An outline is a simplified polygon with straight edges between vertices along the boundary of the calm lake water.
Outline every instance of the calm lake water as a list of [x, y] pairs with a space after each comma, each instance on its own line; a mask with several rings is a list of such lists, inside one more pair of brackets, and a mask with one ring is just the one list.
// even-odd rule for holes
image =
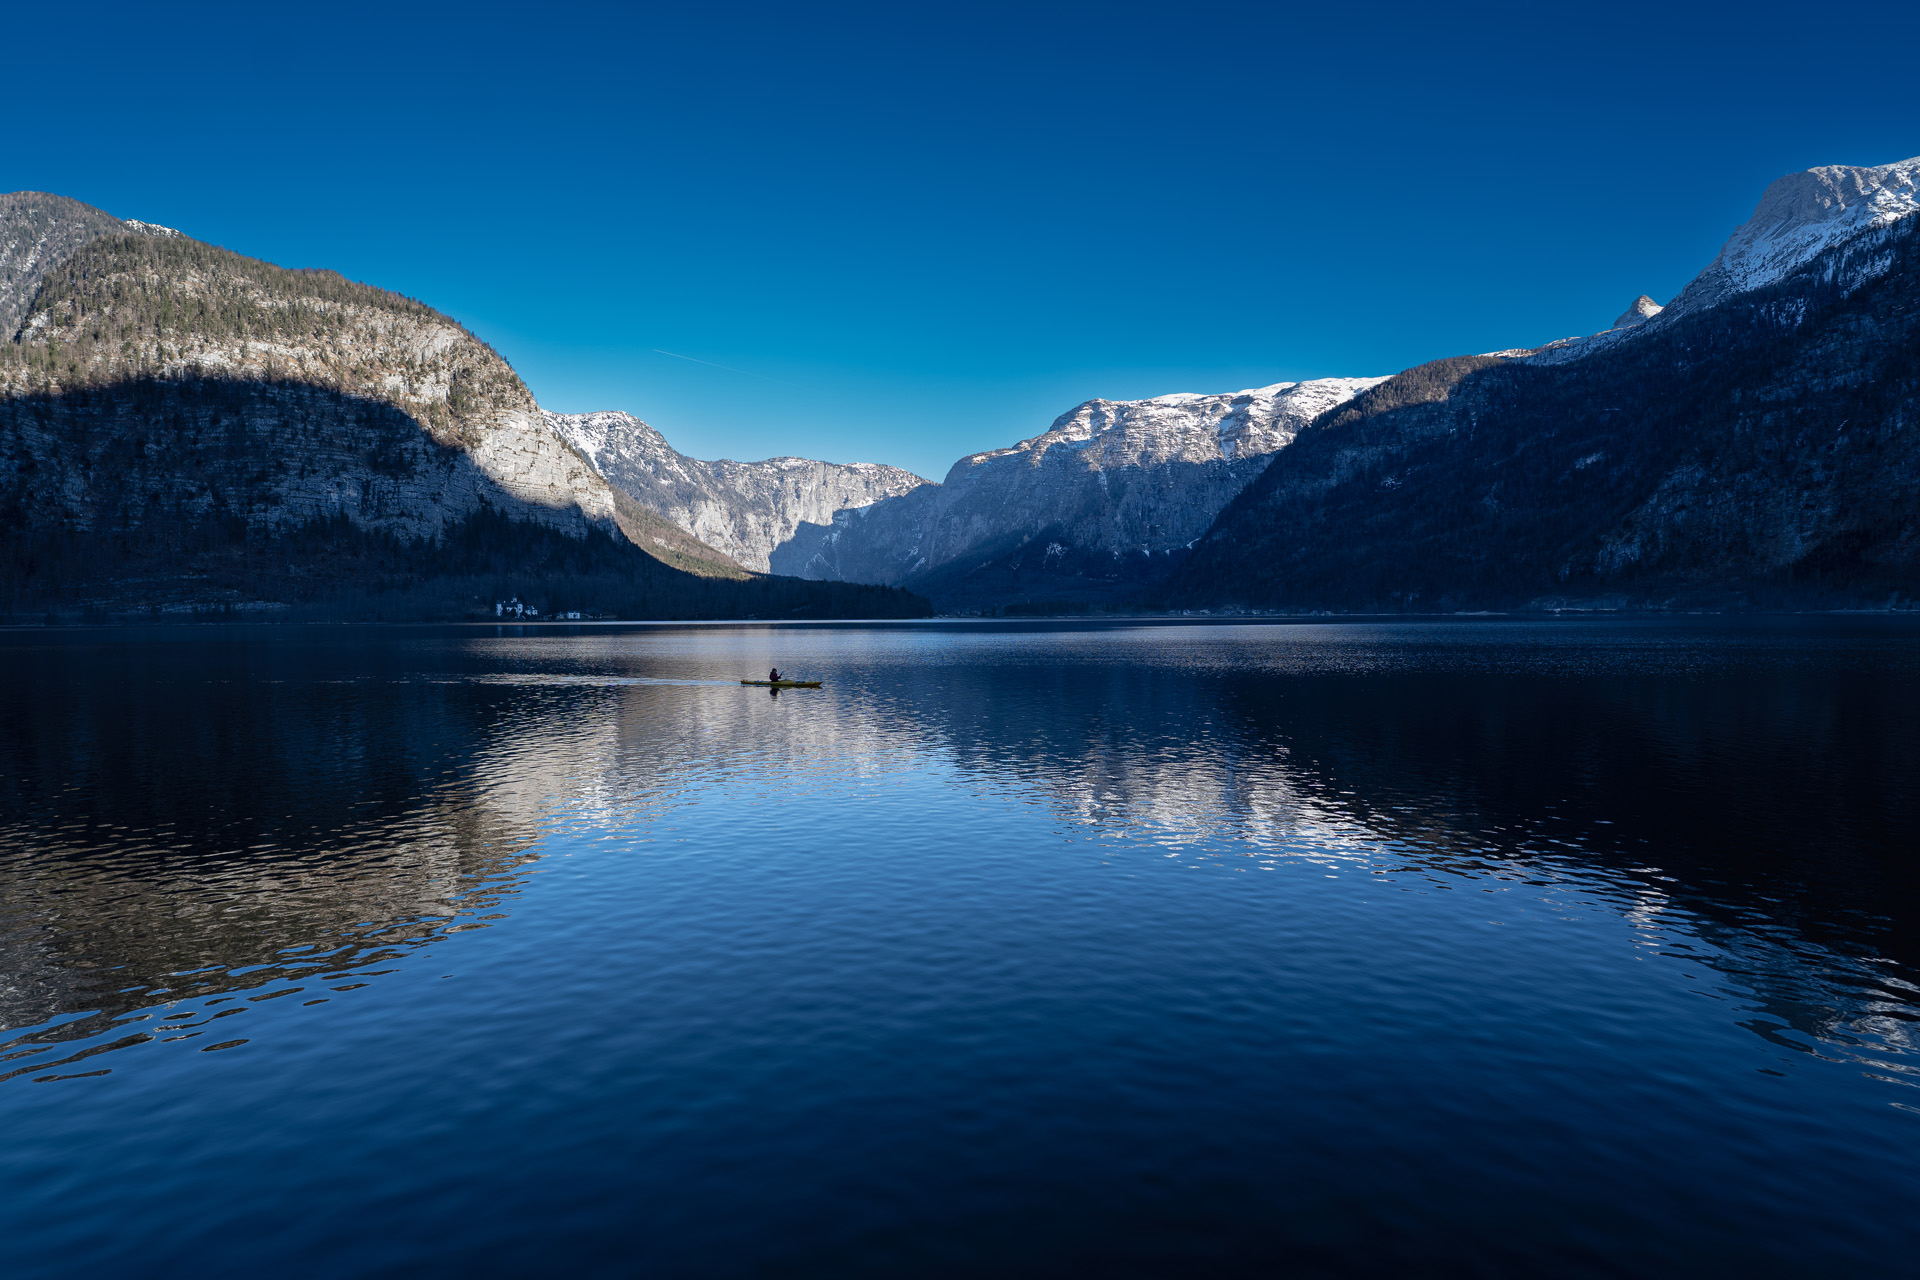
[[[0, 1267], [11, 1276], [140, 1273], [214, 1275], [1467, 1275], [1894, 1274], [1920, 1257], [1920, 624], [1865, 619], [1250, 625], [1117, 624], [11, 631], [0, 647]], [[776, 695], [734, 683], [777, 663], [826, 687]]]

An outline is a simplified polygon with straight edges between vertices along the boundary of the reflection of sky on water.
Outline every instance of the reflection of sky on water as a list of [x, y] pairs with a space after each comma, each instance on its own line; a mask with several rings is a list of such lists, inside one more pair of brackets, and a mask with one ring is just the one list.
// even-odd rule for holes
[[[13, 817], [0, 832], [5, 1076], [27, 1079], [108, 1069], [103, 1052], [140, 1043], [229, 1042], [251, 1025], [234, 1012], [278, 998], [331, 1000], [509, 913], [525, 872], [557, 830], [649, 844], [762, 787], [805, 805], [811, 788], [844, 804], [849, 784], [981, 789], [1038, 804], [1059, 836], [1109, 847], [1113, 862], [1158, 855], [1215, 874], [1307, 868], [1422, 892], [1518, 892], [1543, 912], [1615, 912], [1642, 948], [1701, 966], [1703, 990], [1773, 1045], [1860, 1062], [1899, 1086], [1912, 1083], [1911, 888], [1893, 845], [1914, 811], [1914, 657], [1900, 633], [1861, 629], [1454, 626], [672, 629], [573, 634], [432, 633], [323, 655], [261, 657], [251, 642], [241, 671], [177, 645], [138, 673], [151, 687], [102, 681], [83, 655], [53, 662], [39, 693], [13, 699]], [[829, 686], [772, 697], [736, 681], [775, 662]], [[886, 841], [850, 808], [848, 839]], [[266, 785], [246, 794], [220, 775], [238, 770]]]
[[[505, 1267], [562, 1215], [687, 1250], [664, 1271], [835, 1270], [851, 1256], [926, 1270], [904, 1240], [974, 1248], [983, 1222], [1026, 1222], [995, 1261], [1027, 1257], [1051, 1213], [1128, 1240], [1178, 1193], [1209, 1242], [1252, 1222], [1305, 1250], [1458, 1239], [1527, 1265], [1599, 1238], [1595, 1274], [1689, 1269], [1688, 1247], [1826, 1250], [1846, 1223], [1855, 1257], [1902, 1234], [1916, 1100], [1913, 824], [1920, 813], [1920, 643], [1899, 622], [1166, 626], [1119, 625], [303, 631], [1, 637], [37, 679], [0, 690], [0, 1122], [14, 1137], [0, 1172], [17, 1197], [0, 1222], [54, 1256], [127, 1261], [88, 1234], [90, 1215], [151, 1200], [180, 1259], [279, 1220], [288, 1196], [312, 1196], [391, 1244], [418, 1218], [417, 1263], [448, 1268], [447, 1239]], [[775, 663], [826, 686], [777, 694], [736, 682]], [[301, 1168], [252, 1198], [232, 1171]], [[352, 1271], [321, 1235], [299, 1244]]]

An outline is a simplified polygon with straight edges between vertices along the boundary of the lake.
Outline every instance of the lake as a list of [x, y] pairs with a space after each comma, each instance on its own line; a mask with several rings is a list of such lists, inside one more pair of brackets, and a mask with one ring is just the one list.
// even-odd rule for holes
[[[1866, 618], [1547, 621], [28, 629], [0, 634], [0, 1258], [10, 1276], [102, 1274], [1037, 1275], [1465, 1275], [1882, 1274], [1910, 1266], [1920, 1239], [1920, 620]], [[776, 665], [825, 687], [777, 692], [736, 683]]]

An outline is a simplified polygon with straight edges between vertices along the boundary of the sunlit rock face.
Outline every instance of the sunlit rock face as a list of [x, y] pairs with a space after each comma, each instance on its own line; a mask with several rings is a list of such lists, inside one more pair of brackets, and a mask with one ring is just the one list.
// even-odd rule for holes
[[1612, 328], [1617, 329], [1625, 329], [1634, 327], [1651, 319], [1665, 309], [1654, 302], [1650, 296], [1642, 294], [1616, 319]]
[[1382, 380], [1377, 378], [1329, 378], [1220, 394], [1177, 394], [1136, 401], [1090, 400], [1061, 415], [1046, 432], [1007, 448], [970, 455], [953, 465], [943, 484], [837, 515], [831, 524], [805, 526], [771, 558], [774, 571], [808, 577], [893, 583], [930, 582], [987, 573], [958, 594], [1020, 592], [1001, 580], [1009, 574], [1033, 578], [1033, 588], [1136, 578], [1157, 557], [1166, 558], [1201, 534], [1224, 505], [1314, 418]]
[[1828, 250], [1864, 232], [1884, 227], [1920, 211], [1920, 157], [1880, 166], [1823, 166], [1782, 177], [1767, 188], [1750, 220], [1734, 232], [1714, 260], [1670, 305], [1675, 316], [1711, 306], [1725, 298], [1778, 282]]
[[407, 540], [428, 538], [485, 507], [572, 533], [615, 528], [614, 496], [604, 480], [543, 418], [526, 387], [501, 357], [453, 320], [416, 301], [323, 271], [290, 271], [144, 224], [124, 222], [72, 201], [21, 193], [0, 198], [0, 319], [13, 319], [0, 360], [0, 435], [9, 459], [0, 481], [27, 525], [85, 532], [144, 529], [156, 521], [239, 521], [253, 529], [293, 527], [331, 518]]
[[912, 492], [929, 482], [900, 468], [870, 463], [837, 464], [787, 455], [748, 464], [731, 460], [703, 461], [678, 453], [652, 426], [625, 412], [604, 411], [582, 414], [544, 414], [552, 429], [590, 460], [607, 481], [641, 505], [749, 569], [767, 572], [771, 553], [806, 523], [827, 524], [840, 512]]

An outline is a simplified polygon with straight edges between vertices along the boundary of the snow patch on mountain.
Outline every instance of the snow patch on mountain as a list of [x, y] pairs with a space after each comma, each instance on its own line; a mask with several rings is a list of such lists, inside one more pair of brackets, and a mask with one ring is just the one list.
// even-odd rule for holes
[[1327, 410], [1385, 379], [1373, 378], [1334, 378], [1284, 383], [1224, 394], [1176, 393], [1135, 401], [1090, 400], [1061, 415], [1045, 433], [1007, 448], [965, 458], [953, 470], [986, 464], [991, 460], [1022, 455], [1038, 460], [1054, 447], [1094, 448], [1085, 463], [1090, 469], [1235, 459], [1268, 454], [1289, 443], [1299, 429]]

